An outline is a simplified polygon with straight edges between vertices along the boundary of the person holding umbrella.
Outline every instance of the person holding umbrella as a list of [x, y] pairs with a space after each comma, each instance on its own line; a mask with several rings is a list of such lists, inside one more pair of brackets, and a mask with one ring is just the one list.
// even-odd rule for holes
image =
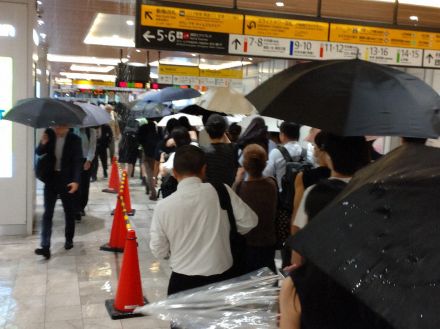
[[60, 196], [63, 206], [65, 214], [65, 243], [64, 247], [67, 251], [73, 247], [73, 240], [75, 228], [76, 202], [76, 193], [79, 187], [82, 165], [82, 156], [81, 139], [69, 130], [68, 125], [57, 125], [52, 128], [46, 129], [36, 150], [36, 154], [40, 156], [46, 155], [50, 155], [54, 157], [53, 167], [47, 169], [53, 173], [45, 182], [44, 193], [44, 212], [42, 220], [41, 241], [41, 248], [35, 249], [35, 254], [43, 256], [47, 259], [51, 258], [50, 248], [51, 244], [52, 222], [57, 196]]

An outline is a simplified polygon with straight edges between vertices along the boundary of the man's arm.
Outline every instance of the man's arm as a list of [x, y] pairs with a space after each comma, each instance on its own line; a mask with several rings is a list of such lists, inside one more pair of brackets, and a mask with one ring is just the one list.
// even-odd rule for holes
[[97, 137], [96, 129], [92, 128], [90, 130], [90, 134], [89, 143], [88, 152], [86, 156], [86, 161], [92, 162], [95, 156], [96, 151]]
[[263, 172], [263, 176], [271, 176], [276, 177], [276, 160], [280, 155], [282, 156], [279, 150], [277, 149], [273, 149], [269, 154], [267, 163], [265, 168]]
[[158, 259], [162, 259], [170, 255], [170, 246], [169, 241], [164, 231], [160, 221], [160, 209], [155, 209], [153, 216], [152, 223], [150, 229], [150, 248], [154, 256]]
[[254, 211], [233, 191], [230, 187], [225, 184], [226, 187], [230, 196], [232, 208], [233, 210], [234, 216], [236, 220], [237, 229], [238, 233], [242, 234], [246, 234], [258, 224], [258, 217]]

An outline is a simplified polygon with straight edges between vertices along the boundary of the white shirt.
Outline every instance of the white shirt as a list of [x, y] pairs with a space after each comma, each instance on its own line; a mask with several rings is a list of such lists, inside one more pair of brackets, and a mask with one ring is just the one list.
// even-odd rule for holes
[[97, 137], [96, 129], [92, 128], [89, 129], [90, 133], [90, 139], [87, 135], [85, 128], [81, 128], [79, 134], [81, 138], [82, 143], [83, 157], [88, 161], [92, 162], [95, 156], [96, 149]]
[[[301, 229], [305, 227], [307, 225], [308, 221], [308, 217], [305, 211], [305, 199], [306, 201], [308, 195], [312, 189], [316, 184], [314, 184], [305, 189], [301, 200], [299, 205], [298, 210], [294, 219], [292, 225], [296, 226]], [[329, 179], [337, 179], [347, 183], [351, 180], [351, 177], [345, 178], [330, 177]]]
[[55, 165], [55, 170], [57, 171], [61, 171], [61, 161], [63, 153], [63, 151], [65, 143], [66, 136], [62, 136], [64, 137], [56, 137], [55, 146], [55, 156], [56, 160]]
[[[199, 275], [208, 276], [222, 273], [229, 269], [232, 265], [229, 237], [230, 227], [227, 212], [220, 207], [218, 195], [214, 187], [208, 183], [204, 183], [197, 177], [184, 178], [178, 185], [177, 191], [157, 204], [154, 212], [150, 232], [150, 248], [154, 256], [159, 259], [170, 255], [170, 266], [174, 272], [186, 275]], [[240, 234], [245, 234], [257, 225], [259, 217], [225, 184], [231, 198], [231, 202], [236, 220], [237, 229]]]
[[[263, 172], [263, 176], [274, 176], [277, 180], [278, 186], [281, 192], [281, 182], [282, 178], [285, 174], [286, 168], [286, 162], [281, 152], [276, 148], [269, 153], [267, 164]], [[283, 145], [289, 153], [293, 161], [299, 161], [302, 152], [302, 148], [299, 143], [295, 141], [291, 141]]]

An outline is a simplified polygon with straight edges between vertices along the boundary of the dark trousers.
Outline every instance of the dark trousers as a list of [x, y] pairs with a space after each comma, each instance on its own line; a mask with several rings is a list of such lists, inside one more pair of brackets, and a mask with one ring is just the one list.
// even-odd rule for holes
[[168, 289], [168, 295], [174, 294], [182, 291], [199, 287], [206, 285], [211, 284], [229, 279], [230, 275], [228, 271], [224, 272], [225, 273], [215, 275], [207, 276], [190, 276], [174, 272], [171, 273]]
[[275, 256], [275, 246], [246, 246], [246, 268], [247, 272], [251, 272], [259, 269], [264, 267], [268, 267], [270, 269], [275, 273], [277, 273], [274, 260]]
[[[81, 179], [79, 189], [78, 212], [84, 210], [88, 202], [89, 196], [90, 181], [91, 175], [91, 166], [90, 169], [86, 170], [82, 169], [81, 174]], [[84, 158], [83, 164], [86, 160]]]
[[107, 164], [108, 159], [107, 152], [107, 147], [101, 146], [98, 145], [97, 148], [94, 160], [93, 160], [91, 168], [91, 177], [95, 179], [97, 178], [97, 173], [99, 165], [99, 159], [101, 162], [101, 166], [102, 164], [104, 176], [107, 176], [108, 162]]
[[68, 193], [67, 186], [65, 186], [60, 178], [58, 173], [55, 173], [53, 178], [50, 183], [45, 185], [44, 190], [44, 207], [45, 209], [42, 220], [41, 243], [41, 248], [50, 248], [51, 242], [50, 244], [51, 239], [54, 210], [58, 194], [60, 196], [64, 210], [65, 216], [65, 236], [66, 242], [73, 242], [73, 240], [75, 229], [75, 195]]

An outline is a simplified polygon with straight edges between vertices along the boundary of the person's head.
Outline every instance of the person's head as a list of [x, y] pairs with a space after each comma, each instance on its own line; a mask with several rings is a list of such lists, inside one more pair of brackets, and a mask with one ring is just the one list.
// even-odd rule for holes
[[315, 134], [313, 142], [314, 159], [316, 164], [320, 166], [327, 166], [326, 159], [326, 154], [323, 150], [322, 148], [324, 143], [325, 134], [321, 133], [321, 131], [319, 131], [319, 132]]
[[105, 104], [105, 110], [109, 113], [111, 113], [114, 109], [115, 108], [111, 105], [107, 104], [106, 106]]
[[217, 139], [222, 138], [227, 129], [227, 125], [226, 121], [223, 116], [222, 116], [218, 114], [214, 114], [210, 115], [205, 125], [205, 127], [206, 131], [211, 139]]
[[175, 128], [180, 125], [178, 120], [174, 118], [172, 118], [167, 121], [166, 128], [165, 128], [168, 134], [172, 134], [171, 133], [174, 129]]
[[231, 142], [237, 142], [237, 140], [238, 140], [242, 130], [242, 127], [236, 123], [233, 123], [229, 126], [227, 134]]
[[193, 127], [191, 126], [189, 121], [187, 117], [185, 116], [183, 116], [179, 118], [178, 121], [180, 125], [181, 126], [187, 129], [188, 131], [193, 129]]
[[189, 133], [187, 129], [183, 127], [176, 127], [171, 133], [171, 138], [174, 140], [176, 147], [180, 147], [185, 145], [189, 145], [191, 143], [191, 139]]
[[62, 137], [66, 136], [70, 129], [68, 125], [57, 125], [53, 127], [53, 128], [57, 137]]
[[243, 166], [245, 170], [249, 175], [250, 177], [254, 178], [258, 178], [262, 176], [263, 171], [266, 166], [267, 154], [263, 147], [257, 144], [250, 144], [244, 148], [243, 153]]
[[254, 117], [249, 125], [241, 135], [237, 143], [242, 150], [246, 146], [250, 144], [256, 143], [262, 146], [267, 150], [268, 146], [268, 132], [267, 127], [263, 118], [259, 117]]
[[344, 189], [347, 183], [337, 179], [327, 179], [319, 182], [311, 189], [305, 201], [305, 213], [307, 214], [309, 221], [311, 220], [323, 209]]
[[358, 170], [370, 163], [370, 156], [368, 144], [363, 136], [340, 136], [325, 132], [320, 132], [322, 139], [322, 143], [320, 149], [326, 153], [326, 158], [327, 166], [334, 172], [346, 176], [351, 176]]
[[175, 178], [179, 181], [185, 178], [190, 177], [198, 177], [202, 179], [204, 178], [206, 170], [206, 161], [205, 154], [202, 149], [193, 145], [185, 145], [180, 147], [176, 150], [173, 165], [173, 173]]
[[297, 141], [299, 138], [301, 125], [291, 122], [287, 122], [285, 121], [281, 124], [280, 129], [280, 134], [279, 136], [281, 143], [285, 144], [286, 143], [290, 141]]

